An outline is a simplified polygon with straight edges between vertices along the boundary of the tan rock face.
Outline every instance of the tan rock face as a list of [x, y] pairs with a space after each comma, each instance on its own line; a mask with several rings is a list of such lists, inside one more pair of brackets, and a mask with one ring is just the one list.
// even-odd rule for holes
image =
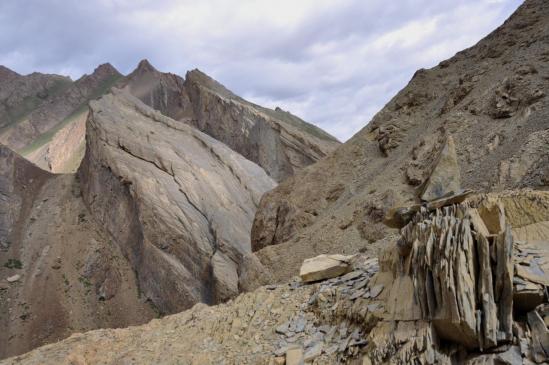
[[[253, 247], [259, 247], [258, 256], [277, 273], [276, 262], [294, 260], [295, 252], [305, 252], [300, 260], [319, 254], [333, 252], [334, 242], [345, 242], [345, 245], [375, 253], [381, 244], [371, 244], [360, 236], [359, 221], [352, 220], [353, 216], [362, 214], [369, 202], [391, 191], [395, 206], [407, 206], [418, 202], [420, 187], [430, 175], [432, 160], [429, 155], [436, 156], [446, 133], [453, 136], [462, 189], [487, 191], [523, 187], [547, 190], [546, 171], [548, 166], [546, 137], [549, 103], [547, 96], [528, 98], [531, 93], [546, 88], [544, 76], [549, 73], [548, 63], [549, 45], [545, 40], [548, 35], [549, 10], [543, 0], [527, 0], [505, 24], [473, 47], [459, 53], [454, 57], [429, 70], [419, 70], [410, 81], [372, 120], [367, 126], [328, 157], [284, 182], [263, 198], [252, 229]], [[499, 94], [505, 79], [513, 86], [508, 89], [521, 101], [512, 105], [512, 109], [506, 118], [497, 118], [492, 111], [492, 99]], [[530, 64], [538, 73], [524, 72], [525, 63]], [[506, 104], [499, 104], [503, 111]]]
[[151, 109], [125, 92], [115, 90], [113, 95], [108, 95], [93, 103], [88, 121], [86, 155], [79, 174], [83, 187], [83, 196], [93, 215], [113, 236], [136, 271], [141, 289], [162, 313], [170, 313], [187, 308], [197, 302], [213, 303], [225, 300], [237, 294], [243, 288], [253, 287], [257, 281], [266, 279], [260, 275], [261, 265], [251, 253], [249, 233], [253, 216], [261, 195], [276, 185], [260, 167], [245, 159], [218, 141], [186, 125], [170, 119]]
[[83, 157], [85, 148], [85, 129], [88, 113], [87, 109], [74, 116], [73, 120], [57, 132], [53, 136], [49, 142], [33, 151], [28, 153], [25, 157], [43, 169], [55, 173], [74, 173], [78, 168]]
[[424, 186], [423, 191], [420, 197], [422, 201], [430, 201], [439, 199], [450, 195], [454, 195], [461, 192], [460, 172], [454, 142], [452, 136], [447, 136], [445, 143], [442, 148], [436, 161], [432, 171]]

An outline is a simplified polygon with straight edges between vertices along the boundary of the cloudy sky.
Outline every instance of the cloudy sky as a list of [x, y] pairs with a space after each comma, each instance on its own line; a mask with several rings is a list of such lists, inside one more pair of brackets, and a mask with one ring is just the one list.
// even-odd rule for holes
[[323, 128], [343, 141], [362, 128], [383, 105], [408, 82], [415, 70], [433, 66], [464, 48], [471, 46], [502, 23], [520, 4], [520, 0], [202, 0], [0, 0], [0, 63], [22, 74], [35, 71], [65, 74], [75, 78], [90, 72], [100, 63], [110, 62], [123, 73], [130, 73], [140, 59], [147, 58], [159, 69], [184, 75], [187, 69], [200, 68], [241, 96], [269, 107], [280, 106]]

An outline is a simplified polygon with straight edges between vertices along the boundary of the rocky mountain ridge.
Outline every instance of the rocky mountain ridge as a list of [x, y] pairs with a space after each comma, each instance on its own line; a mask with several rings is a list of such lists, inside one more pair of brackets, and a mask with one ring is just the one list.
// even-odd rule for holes
[[126, 77], [119, 85], [127, 90], [146, 104], [172, 118], [193, 126], [227, 145], [240, 154], [264, 168], [271, 177], [278, 181], [292, 175], [300, 169], [324, 157], [340, 144], [336, 139], [320, 129], [280, 109], [273, 110], [253, 104], [236, 95], [213, 79], [197, 69], [187, 72], [185, 79], [173, 74], [159, 72], [146, 60], [142, 60], [136, 70]]
[[[377, 248], [386, 245], [384, 239], [395, 232], [385, 227], [381, 220], [390, 207], [420, 202], [418, 196], [448, 135], [453, 137], [462, 188], [480, 191], [495, 191], [511, 188], [549, 189], [548, 137], [547, 122], [549, 103], [546, 91], [549, 81], [549, 69], [546, 62], [549, 58], [549, 12], [543, 1], [529, 0], [524, 3], [504, 24], [474, 46], [459, 53], [429, 70], [419, 70], [408, 84], [359, 132], [327, 158], [287, 179], [263, 198], [252, 231], [252, 246], [264, 264], [271, 267], [281, 281], [295, 275], [302, 259], [322, 253], [352, 253], [362, 249], [377, 255]], [[289, 264], [281, 270], [280, 262]]]
[[[3, 75], [6, 80], [46, 79], [44, 88], [59, 89], [56, 93], [37, 90], [48, 100], [30, 105], [27, 99], [42, 100], [36, 96], [25, 94], [11, 102], [12, 109], [25, 108], [25, 112], [15, 118], [16, 110], [9, 115], [0, 116], [0, 122], [11, 125], [0, 131], [0, 142], [15, 150], [44, 169], [55, 172], [75, 172], [83, 156], [86, 114], [88, 102], [108, 92], [111, 86], [123, 88], [146, 104], [171, 118], [193, 126], [226, 144], [240, 154], [263, 167], [275, 180], [280, 181], [300, 169], [322, 158], [340, 144], [336, 139], [315, 126], [279, 109], [273, 110], [253, 104], [235, 95], [213, 79], [198, 70], [188, 71], [185, 80], [177, 75], [158, 71], [146, 60], [142, 60], [134, 71], [127, 76], [123, 76], [109, 64], [100, 65], [93, 73], [74, 82], [59, 76], [34, 74], [30, 76], [20, 76], [4, 67]], [[66, 82], [62, 87], [48, 86], [46, 77]], [[6, 83], [8, 90], [15, 90], [21, 87], [20, 94], [27, 90], [15, 82]], [[37, 91], [30, 88], [29, 93]]]
[[[90, 104], [85, 157], [77, 175], [53, 175], [40, 171], [6, 149], [0, 196], [8, 205], [0, 213], [0, 234], [11, 255], [0, 273], [7, 278], [0, 290], [1, 313], [9, 313], [7, 337], [10, 355], [35, 347], [40, 341], [29, 343], [25, 327], [42, 334], [42, 344], [94, 326], [116, 327], [109, 316], [92, 316], [86, 327], [71, 319], [62, 334], [52, 334], [32, 296], [26, 298], [28, 280], [51, 282], [78, 296], [76, 300], [60, 300], [61, 305], [109, 309], [120, 300], [146, 323], [154, 310], [167, 314], [193, 306], [189, 310], [136, 327], [85, 332], [2, 361], [7, 364], [77, 363], [300, 364], [541, 364], [549, 362], [549, 216], [547, 118], [549, 103], [544, 91], [549, 78], [549, 10], [543, 0], [527, 0], [508, 21], [482, 41], [430, 70], [419, 70], [410, 82], [361, 132], [323, 159], [299, 171], [278, 184], [260, 167], [225, 145], [236, 141], [229, 138], [224, 144], [192, 126], [201, 119], [209, 129], [208, 115], [253, 116], [252, 127], [265, 128], [271, 113], [242, 100], [197, 71], [183, 79], [160, 73], [143, 61], [132, 82]], [[169, 113], [178, 113], [194, 103], [171, 104], [195, 77], [200, 84], [194, 92], [206, 107], [176, 121], [144, 105], [144, 100]], [[81, 232], [101, 243], [71, 245], [87, 249], [69, 256], [77, 262], [59, 263], [56, 251], [67, 245], [66, 232], [71, 236]], [[277, 151], [288, 151], [288, 140], [281, 132]], [[54, 212], [54, 225], [40, 212]], [[25, 249], [37, 252], [19, 256], [21, 241]], [[53, 277], [63, 272], [69, 284]], [[66, 216], [59, 215], [64, 205], [71, 207]], [[91, 225], [81, 230], [73, 227], [83, 223]], [[220, 126], [241, 125], [227, 121]]]
[[275, 186], [275, 182], [258, 166], [239, 155], [220, 142], [185, 124], [177, 122], [146, 106], [125, 91], [113, 89], [111, 93], [91, 103], [87, 120], [85, 157], [77, 174], [52, 174], [42, 170], [2, 146], [2, 205], [0, 228], [2, 246], [0, 276], [12, 278], [0, 288], [0, 319], [5, 329], [0, 336], [2, 357], [22, 353], [42, 344], [62, 339], [75, 331], [140, 324], [160, 315], [181, 311], [198, 302], [211, 304], [224, 301], [246, 290], [251, 290], [267, 280], [257, 259], [252, 255], [249, 235], [254, 214], [262, 194]]
[[[16, 117], [12, 117], [10, 123], [0, 131], [0, 142], [21, 154], [44, 169], [56, 172], [68, 172], [75, 171], [82, 156], [84, 141], [84, 130], [87, 113], [87, 103], [91, 100], [100, 96], [109, 90], [122, 76], [111, 64], [103, 64], [96, 68], [91, 75], [85, 75], [73, 82], [69, 79], [58, 76], [50, 76], [56, 79], [61, 78], [62, 84], [58, 81], [55, 85], [45, 90], [40, 89], [48, 86], [37, 85], [37, 87], [29, 90], [30, 94], [12, 102], [15, 108], [23, 109]], [[4, 86], [13, 93], [19, 93], [20, 86], [11, 82]], [[20, 80], [34, 79], [38, 74], [32, 74], [28, 76], [19, 76]], [[0, 116], [0, 122], [11, 119]], [[54, 146], [62, 144], [64, 149], [60, 150]], [[41, 102], [31, 102], [27, 100], [38, 100]], [[51, 144], [55, 145], [50, 149]]]

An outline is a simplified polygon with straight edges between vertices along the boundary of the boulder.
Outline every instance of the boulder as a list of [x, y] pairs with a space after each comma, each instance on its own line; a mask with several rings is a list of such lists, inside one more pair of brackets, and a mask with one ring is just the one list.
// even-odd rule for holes
[[17, 274], [14, 275], [6, 278], [6, 279], [9, 283], [13, 283], [19, 281], [21, 277], [21, 275]]
[[350, 262], [353, 257], [352, 255], [348, 256], [335, 254], [329, 255], [324, 254], [313, 258], [307, 259], [303, 262], [300, 271], [300, 276], [303, 282], [312, 282], [336, 277], [345, 274], [351, 270], [351, 266]]
[[304, 357], [303, 348], [299, 346], [295, 346], [290, 348], [286, 351], [286, 365], [303, 365], [304, 363]]

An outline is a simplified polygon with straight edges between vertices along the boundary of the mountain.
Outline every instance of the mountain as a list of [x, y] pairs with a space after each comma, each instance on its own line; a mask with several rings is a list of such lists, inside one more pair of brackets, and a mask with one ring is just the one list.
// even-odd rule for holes
[[[80, 185], [74, 175], [55, 175], [41, 169], [4, 147], [0, 145], [0, 200], [0, 278], [0, 323], [3, 329], [0, 333], [0, 358], [25, 352], [36, 347], [68, 336], [75, 331], [83, 331], [96, 328], [127, 326], [143, 323], [155, 316], [155, 312], [138, 291], [138, 284], [132, 268], [122, 254], [120, 248], [113, 244], [107, 231], [95, 223], [80, 195]], [[10, 277], [15, 280], [12, 284], [4, 279]]]
[[123, 88], [149, 106], [167, 116], [173, 119], [178, 120], [192, 116], [192, 108], [185, 91], [184, 79], [177, 75], [169, 73], [160, 72], [151, 65], [148, 60], [142, 60], [134, 71], [119, 82], [118, 87]]
[[302, 260], [313, 255], [332, 252], [351, 253], [361, 250], [375, 254], [396, 232], [385, 227], [381, 220], [391, 207], [416, 203], [432, 168], [434, 160], [448, 135], [453, 137], [463, 189], [482, 191], [498, 191], [511, 188], [549, 189], [549, 183], [549, 99], [546, 92], [549, 82], [549, 27], [549, 11], [542, 1], [527, 1], [504, 24], [473, 47], [460, 52], [432, 69], [417, 71], [410, 82], [359, 132], [327, 158], [287, 179], [263, 198], [254, 222], [252, 234], [252, 246], [262, 261], [280, 281], [296, 274]]
[[[136, 327], [94, 331], [74, 335], [65, 340], [7, 360], [1, 363], [33, 365], [66, 363], [87, 364], [153, 363], [164, 364], [337, 364], [341, 363], [358, 364], [546, 364], [549, 358], [547, 347], [549, 304], [544, 294], [547, 278], [533, 272], [549, 272], [549, 248], [546, 243], [521, 240], [541, 238], [540, 228], [549, 222], [549, 192], [517, 191], [511, 193], [481, 194], [461, 203], [417, 215], [400, 237], [416, 241], [413, 249], [401, 257], [398, 244], [393, 242], [379, 259], [360, 254], [354, 255], [344, 275], [340, 272], [311, 283], [295, 280], [279, 285], [270, 285], [239, 296], [231, 302], [215, 306], [197, 305], [190, 310]], [[445, 239], [431, 241], [431, 251], [418, 236], [426, 226], [440, 238], [439, 234], [448, 235], [449, 244], [444, 250]], [[511, 237], [516, 237], [512, 255], [503, 254]], [[482, 260], [478, 270], [474, 268], [476, 260]], [[323, 273], [327, 275], [331, 267], [323, 266]], [[468, 211], [467, 216], [457, 217], [463, 210]], [[424, 280], [427, 274], [431, 274], [432, 281]], [[541, 262], [534, 269], [527, 265]], [[470, 225], [479, 231], [467, 230]]]
[[86, 75], [74, 82], [61, 76], [36, 74], [21, 76], [5, 68], [0, 69], [0, 75], [5, 81], [6, 91], [0, 90], [0, 101], [5, 100], [5, 112], [0, 114], [0, 137], [0, 142], [15, 150], [42, 168], [54, 172], [75, 172], [82, 158], [84, 150], [85, 123], [87, 116], [87, 103], [107, 93], [112, 86], [124, 89], [154, 109], [173, 119], [189, 124], [224, 143], [240, 154], [263, 167], [272, 178], [278, 181], [292, 175], [298, 170], [319, 160], [335, 149], [340, 144], [336, 139], [320, 129], [281, 109], [272, 110], [245, 101], [205, 74], [197, 70], [188, 72], [185, 80], [177, 75], [158, 71], [146, 60], [142, 60], [134, 71], [127, 76], [123, 76], [109, 64], [100, 65], [91, 75]]
[[340, 144], [336, 139], [320, 129], [279, 108], [273, 110], [256, 105], [237, 96], [215, 80], [198, 70], [188, 71], [184, 80], [177, 75], [158, 72], [148, 61], [143, 60], [133, 72], [120, 82], [119, 86], [124, 88], [148, 105], [168, 116], [191, 125], [222, 142], [245, 157], [261, 166], [274, 180], [281, 181], [298, 170], [319, 160], [335, 149]]
[[[122, 75], [110, 64], [103, 64], [96, 68], [91, 75], [85, 75], [73, 82], [67, 78], [59, 76], [34, 74], [13, 78], [5, 85], [6, 93], [0, 92], [0, 100], [4, 100], [8, 113], [0, 116], [0, 124], [5, 125], [0, 132], [0, 142], [21, 154], [44, 169], [56, 172], [70, 172], [76, 170], [83, 151], [84, 126], [87, 113], [87, 103], [108, 91]], [[60, 143], [63, 147], [59, 148]]]
[[[322, 160], [296, 172], [278, 185], [263, 168], [192, 125], [208, 119], [194, 108], [192, 116], [174, 120], [129, 94], [139, 89], [139, 98], [174, 114], [195, 105], [189, 84], [196, 77], [206, 115], [224, 104], [237, 115], [262, 112], [199, 73], [184, 80], [161, 74], [144, 61], [138, 68], [152, 76], [146, 83], [125, 84], [91, 104], [86, 123], [86, 154], [77, 174], [55, 175], [42, 171], [7, 149], [0, 150], [0, 239], [3, 244], [0, 295], [3, 356], [18, 354], [39, 344], [32, 336], [48, 342], [97, 326], [114, 327], [128, 324], [109, 322], [118, 316], [143, 323], [153, 316], [188, 310], [130, 328], [91, 330], [1, 361], [5, 364], [56, 364], [60, 363], [273, 364], [545, 364], [549, 362], [549, 188], [548, 98], [545, 93], [549, 79], [549, 9], [544, 0], [527, 0], [504, 24], [479, 43], [431, 69], [418, 71], [407, 85], [361, 131]], [[67, 308], [67, 317], [44, 315], [46, 308]], [[169, 101], [187, 92], [189, 103], [171, 107]], [[117, 301], [124, 301], [125, 314], [115, 314]], [[72, 298], [55, 301], [50, 298], [68, 294]], [[100, 309], [80, 316], [89, 306]], [[238, 123], [221, 122], [228, 129]]]
[[320, 129], [279, 108], [273, 110], [253, 104], [239, 97], [211, 78], [198, 70], [194, 70], [187, 73], [185, 82], [186, 90], [193, 108], [194, 115], [190, 123], [202, 131], [223, 142], [247, 158], [263, 167], [271, 177], [278, 181], [282, 181], [302, 168], [311, 164], [321, 159], [331, 152], [340, 144], [336, 139]]
[[0, 163], [3, 167], [0, 182], [2, 205], [0, 219], [0, 241], [3, 246], [0, 252], [0, 276], [13, 278], [0, 289], [0, 320], [5, 330], [0, 334], [0, 356], [4, 357], [21, 353], [40, 345], [58, 340], [78, 331], [107, 327], [118, 327], [144, 323], [155, 316], [183, 310], [198, 302], [213, 304], [233, 297], [241, 291], [251, 289], [267, 280], [257, 259], [252, 255], [249, 234], [255, 210], [263, 193], [275, 187], [275, 182], [258, 166], [231, 150], [223, 144], [185, 124], [177, 122], [146, 106], [126, 92], [113, 89], [112, 93], [91, 102], [87, 120], [85, 157], [77, 174], [52, 174], [42, 170], [2, 146]]
[[20, 75], [4, 66], [0, 66], [0, 131], [3, 132], [26, 117], [30, 112], [39, 106], [47, 104], [53, 98], [58, 94], [63, 92], [71, 84], [71, 80], [66, 77], [55, 75], [48, 75], [39, 73], [35, 73], [25, 76]]

